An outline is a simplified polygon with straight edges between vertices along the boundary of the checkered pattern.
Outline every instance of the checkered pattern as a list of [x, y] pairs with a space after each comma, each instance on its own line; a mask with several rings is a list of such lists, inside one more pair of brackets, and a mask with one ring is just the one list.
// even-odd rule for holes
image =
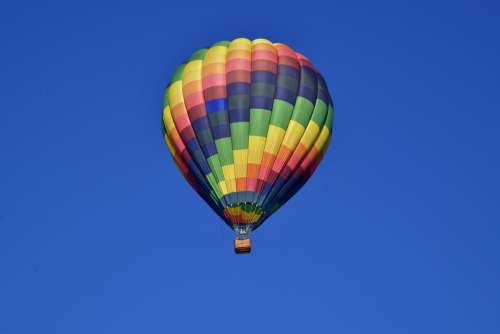
[[166, 90], [163, 111], [164, 138], [179, 170], [194, 189], [229, 226], [248, 225], [254, 229], [294, 195], [306, 182], [317, 167], [325, 152], [332, 134], [333, 106], [325, 81], [307, 58], [285, 45], [262, 39], [251, 40], [240, 38], [231, 41], [218, 42], [209, 48], [196, 51], [174, 74]]

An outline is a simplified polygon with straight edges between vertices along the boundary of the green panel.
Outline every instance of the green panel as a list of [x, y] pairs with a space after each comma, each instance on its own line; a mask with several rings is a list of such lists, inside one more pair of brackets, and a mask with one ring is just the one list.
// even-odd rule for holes
[[247, 122], [236, 122], [230, 124], [233, 150], [236, 149], [244, 149], [248, 148], [248, 139], [249, 123]]
[[321, 100], [317, 98], [316, 103], [311, 119], [314, 122], [320, 127], [323, 125], [327, 112], [327, 107], [325, 103]]
[[171, 83], [173, 83], [177, 81], [182, 80], [183, 71], [185, 66], [184, 64], [178, 67], [174, 73], [171, 79]]
[[293, 110], [293, 105], [285, 101], [278, 99], [274, 100], [270, 123], [281, 128], [286, 130]]
[[188, 60], [188, 61], [197, 60], [203, 60], [206, 52], [207, 52], [207, 49], [205, 48], [201, 49], [200, 49], [194, 52]]
[[211, 173], [210, 173], [206, 175], [206, 178], [209, 183], [211, 187], [214, 191], [218, 199], [222, 198], [222, 194], [216, 181], [213, 174]]
[[217, 149], [220, 162], [222, 166], [224, 166], [229, 165], [233, 163], [233, 159], [232, 146], [231, 138], [228, 137], [226, 138], [217, 139], [215, 142]]
[[314, 108], [314, 106], [310, 101], [303, 97], [299, 96], [298, 95], [296, 102], [293, 113], [292, 118], [292, 119], [296, 121], [305, 127], [306, 127], [311, 117], [311, 114]]
[[224, 177], [217, 154], [214, 154], [207, 159], [207, 161], [211, 169], [216, 175], [217, 180], [222, 181], [224, 180]]
[[250, 135], [254, 135], [259, 136], [266, 137], [268, 129], [271, 114], [270, 110], [257, 108], [251, 108], [250, 111]]
[[331, 131], [333, 123], [334, 114], [333, 113], [333, 107], [329, 105], [328, 112], [326, 119], [325, 124], [330, 131]]

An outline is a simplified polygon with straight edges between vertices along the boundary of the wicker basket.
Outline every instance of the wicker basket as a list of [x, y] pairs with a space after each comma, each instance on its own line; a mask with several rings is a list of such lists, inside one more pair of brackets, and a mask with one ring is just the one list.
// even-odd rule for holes
[[251, 240], [249, 239], [235, 239], [234, 244], [235, 253], [239, 254], [244, 253], [249, 253], [251, 250]]

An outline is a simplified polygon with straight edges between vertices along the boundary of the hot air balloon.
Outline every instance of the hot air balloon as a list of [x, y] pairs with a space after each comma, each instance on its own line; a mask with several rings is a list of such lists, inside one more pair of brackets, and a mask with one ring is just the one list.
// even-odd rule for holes
[[254, 39], [238, 38], [231, 41], [221, 41], [208, 48], [199, 49], [183, 64], [178, 67], [166, 89], [163, 106], [163, 120], [164, 138], [174, 161], [186, 180], [222, 220], [236, 232], [234, 247], [236, 253], [248, 253], [251, 249], [249, 234], [256, 229], [302, 187], [314, 172], [326, 151], [332, 132], [333, 104], [324, 79], [308, 59], [284, 44], [271, 42], [265, 39]]

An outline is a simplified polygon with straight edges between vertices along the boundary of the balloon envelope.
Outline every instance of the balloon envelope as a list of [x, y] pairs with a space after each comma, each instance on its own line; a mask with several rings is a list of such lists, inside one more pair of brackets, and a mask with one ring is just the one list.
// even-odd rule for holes
[[231, 41], [221, 41], [206, 49], [198, 50], [176, 70], [166, 90], [163, 109], [164, 138], [179, 170], [194, 189], [226, 223], [235, 229], [253, 230], [295, 194], [305, 183], [316, 169], [326, 150], [332, 133], [333, 105], [325, 81], [309, 60], [286, 45], [262, 39], [252, 40], [240, 38]]

